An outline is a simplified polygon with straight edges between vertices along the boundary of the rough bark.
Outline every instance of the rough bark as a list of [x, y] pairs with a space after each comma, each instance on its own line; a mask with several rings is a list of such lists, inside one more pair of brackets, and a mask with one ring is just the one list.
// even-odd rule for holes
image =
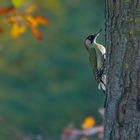
[[107, 67], [107, 87], [108, 101], [106, 109], [105, 118], [105, 133], [104, 140], [140, 140], [140, 0], [106, 0], [106, 35], [107, 57], [106, 65]]

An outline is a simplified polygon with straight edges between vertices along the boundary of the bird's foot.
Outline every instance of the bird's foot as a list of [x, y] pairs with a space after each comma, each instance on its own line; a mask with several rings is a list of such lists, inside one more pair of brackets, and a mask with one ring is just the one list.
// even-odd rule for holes
[[95, 79], [97, 80], [101, 78], [103, 74], [103, 69], [99, 70], [97, 70], [95, 74]]

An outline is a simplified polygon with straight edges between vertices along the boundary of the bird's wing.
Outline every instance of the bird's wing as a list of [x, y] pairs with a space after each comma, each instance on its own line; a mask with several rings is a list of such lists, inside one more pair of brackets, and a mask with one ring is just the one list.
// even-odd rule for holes
[[93, 71], [94, 76], [95, 75], [97, 70], [97, 58], [95, 48], [91, 48], [90, 51], [89, 61], [90, 61]]
[[104, 59], [104, 55], [102, 55], [101, 51], [98, 49], [94, 49], [96, 50], [97, 62], [97, 69], [99, 70], [103, 67]]

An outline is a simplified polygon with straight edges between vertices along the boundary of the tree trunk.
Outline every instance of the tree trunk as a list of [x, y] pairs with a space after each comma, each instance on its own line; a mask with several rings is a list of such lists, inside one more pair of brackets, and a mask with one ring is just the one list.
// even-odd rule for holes
[[107, 57], [106, 63], [107, 67], [107, 88], [108, 100], [105, 113], [105, 133], [104, 140], [140, 140], [140, 0], [106, 0], [106, 35]]

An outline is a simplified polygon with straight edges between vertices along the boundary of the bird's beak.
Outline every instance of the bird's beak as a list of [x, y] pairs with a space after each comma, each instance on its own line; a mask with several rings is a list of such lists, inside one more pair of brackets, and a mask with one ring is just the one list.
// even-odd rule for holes
[[100, 29], [95, 35], [95, 36], [99, 35], [102, 31], [104, 29]]

